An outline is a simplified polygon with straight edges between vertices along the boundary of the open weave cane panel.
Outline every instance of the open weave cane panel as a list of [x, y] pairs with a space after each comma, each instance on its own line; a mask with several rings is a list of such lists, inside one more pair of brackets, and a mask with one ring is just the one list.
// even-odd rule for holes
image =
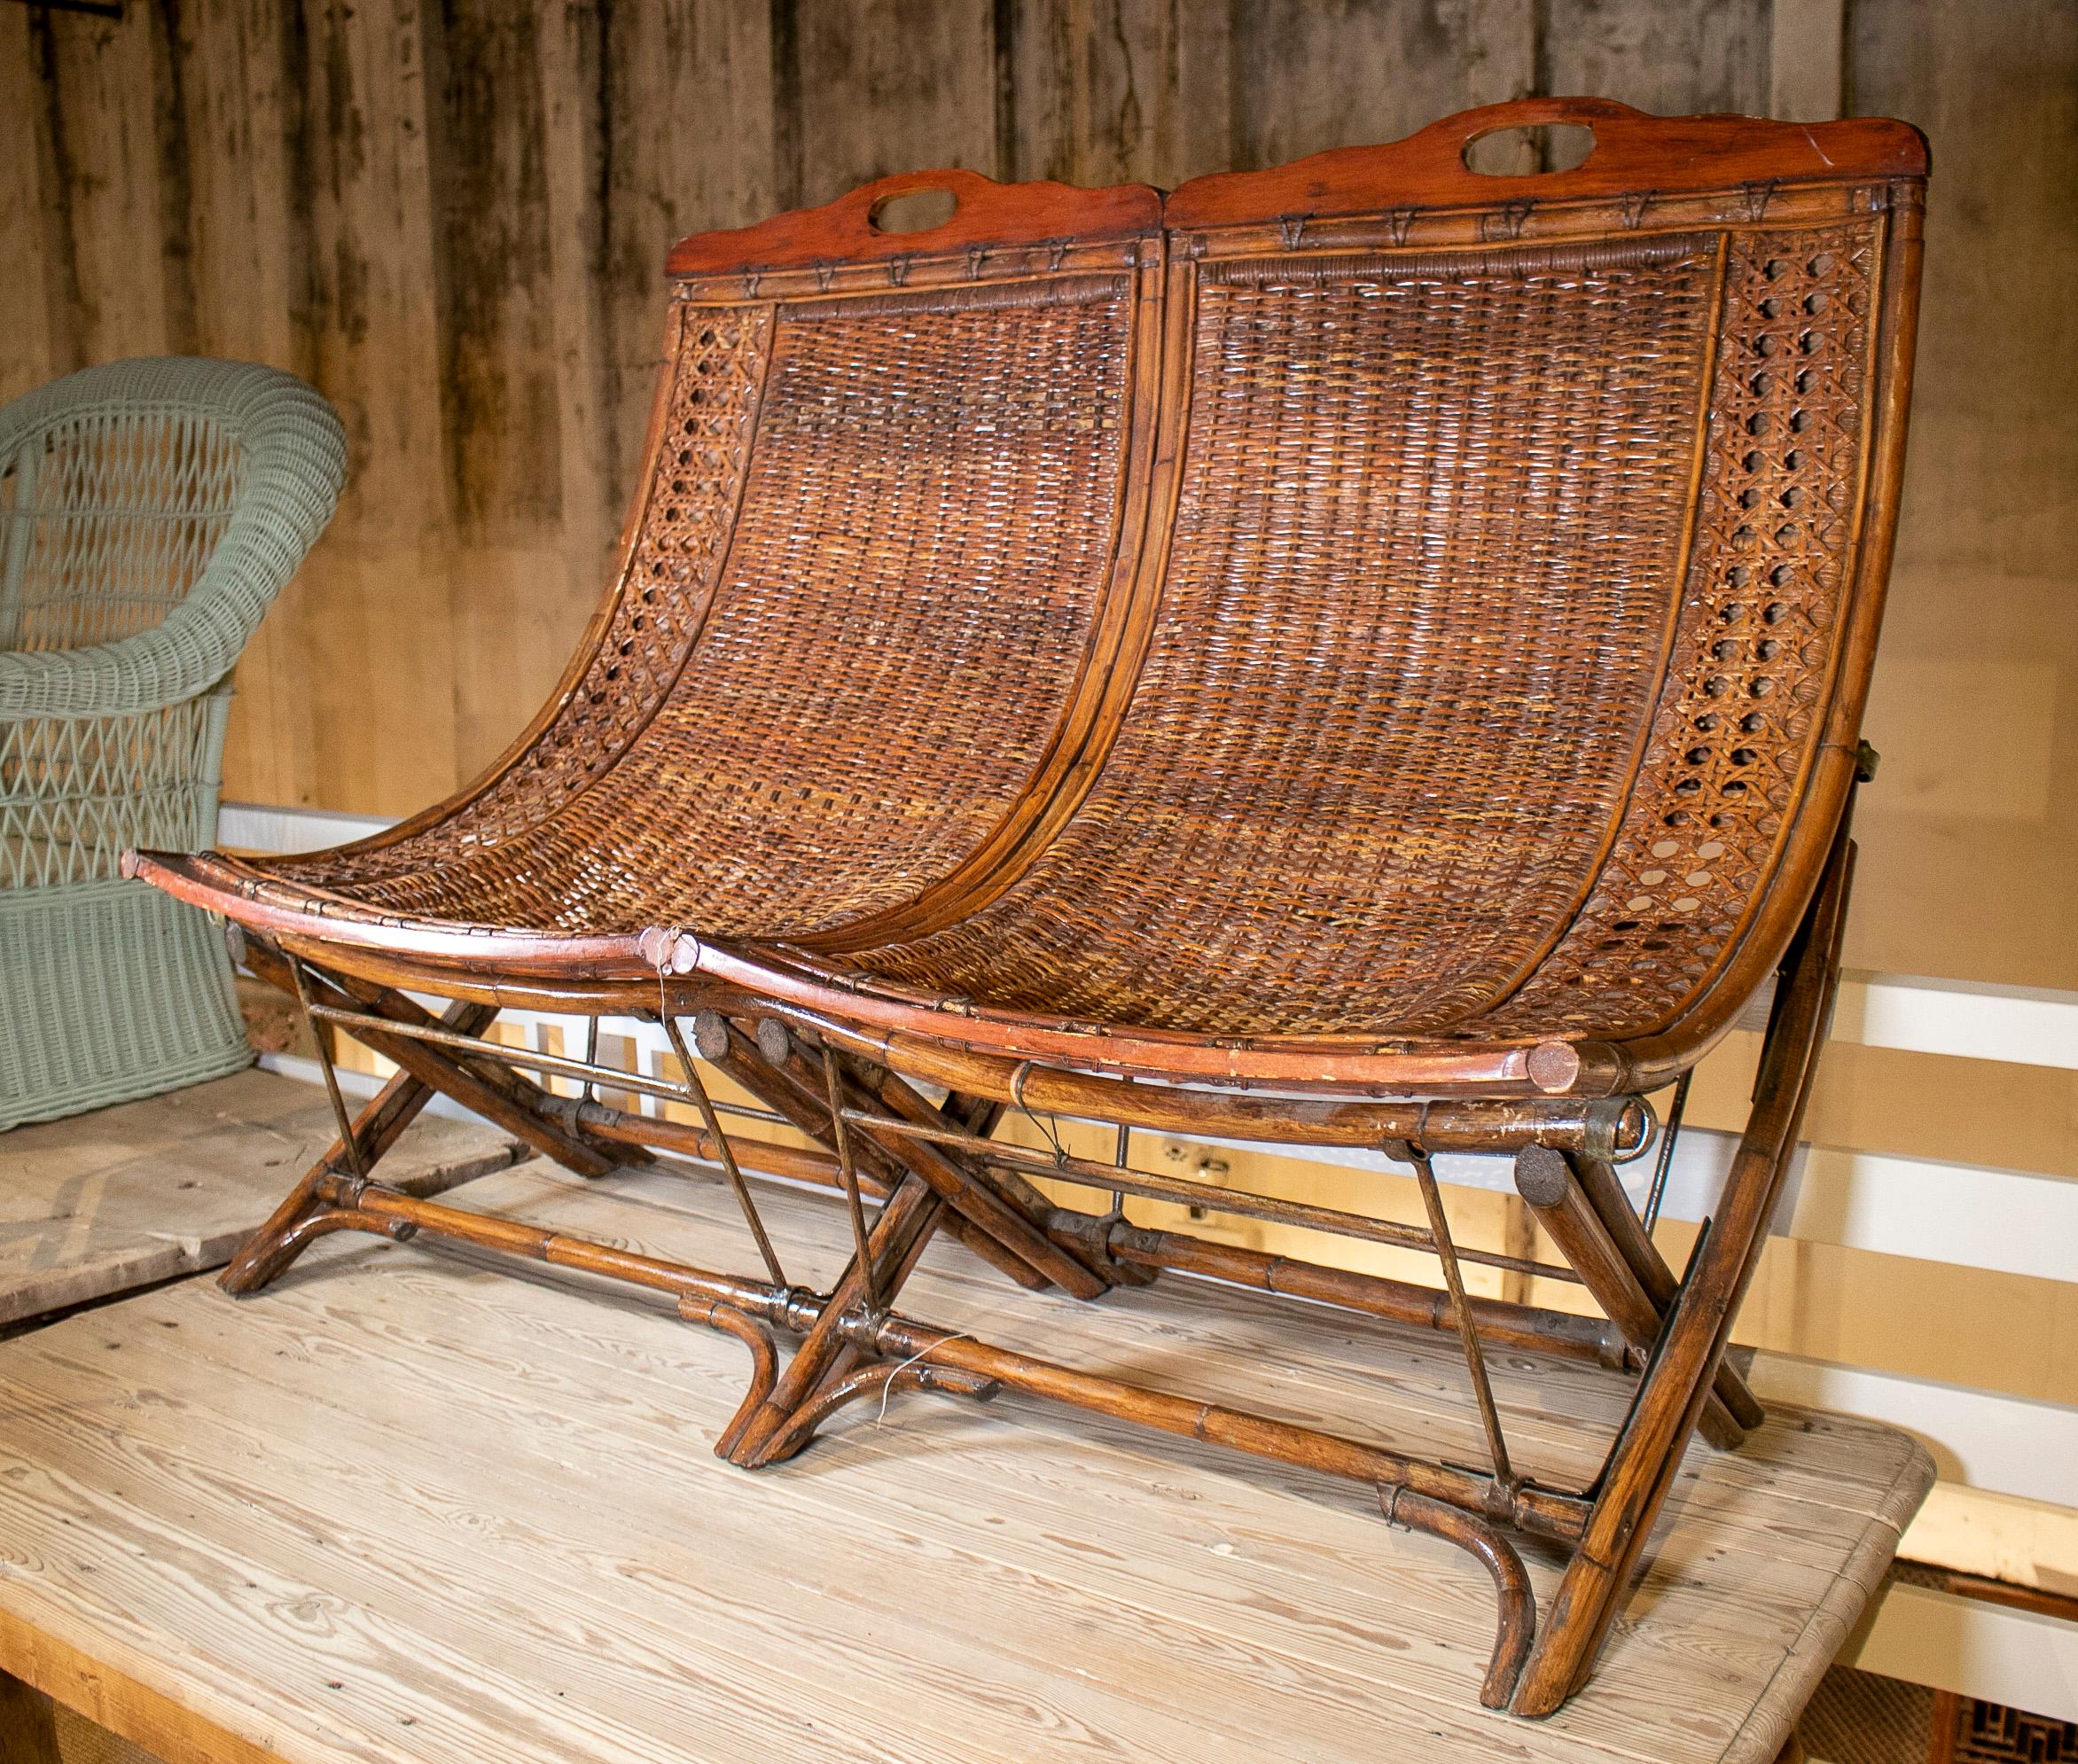
[[679, 675], [720, 567], [743, 478], [771, 328], [769, 308], [699, 308], [674, 306], [666, 345], [671, 376], [652, 475], [644, 500], [639, 533], [603, 639], [561, 711], [524, 753], [482, 792], [422, 832], [374, 849], [332, 851], [277, 863], [278, 871], [321, 887], [358, 890], [384, 878], [402, 878], [487, 854], [549, 816], [604, 772], [642, 734]]
[[1613, 246], [1543, 246], [1473, 254], [1246, 261], [1208, 267], [1199, 290], [1184, 479], [1158, 631], [1137, 695], [1100, 781], [1076, 821], [1020, 883], [974, 919], [868, 964], [1010, 1004], [1204, 1032], [1316, 1032], [1445, 1024], [1495, 995], [1574, 909], [1622, 800], [1659, 676], [1679, 561], [1718, 267], [1715, 238], [1667, 238]]
[[800, 935], [903, 902], [956, 867], [1012, 808], [1053, 734], [1085, 656], [1115, 545], [1127, 441], [1131, 284], [1122, 274], [806, 302], [779, 307], [736, 522], [710, 608], [675, 685], [626, 750], [551, 817], [476, 853], [444, 853], [442, 865], [355, 881], [356, 895], [393, 910], [599, 932], [676, 923], [722, 934]]
[[115, 412], [89, 406], [37, 430], [11, 458], [0, 459], [0, 648], [53, 652], [114, 642], [160, 625], [194, 586], [222, 536], [246, 479], [246, 457], [215, 410], [132, 408]]
[[226, 710], [221, 694], [204, 694], [147, 712], [105, 717], [0, 719], [0, 890], [53, 888], [115, 877], [124, 847], [149, 840], [170, 847], [211, 836], [218, 787], [215, 753]]
[[1819, 230], [1733, 234], [1713, 390], [1709, 443], [1679, 630], [1648, 753], [1612, 852], [1585, 909], [1527, 985], [1478, 1026], [1498, 1033], [1556, 1025], [1605, 1034], [1633, 1034], [1661, 1028], [1723, 961], [1771, 872], [1820, 730], [1858, 521], [1871, 326], [1879, 242], [1876, 222]]

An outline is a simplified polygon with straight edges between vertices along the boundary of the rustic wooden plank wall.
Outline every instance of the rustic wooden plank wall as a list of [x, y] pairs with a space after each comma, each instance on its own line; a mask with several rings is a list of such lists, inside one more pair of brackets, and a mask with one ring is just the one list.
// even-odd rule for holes
[[226, 780], [234, 799], [396, 815], [434, 799], [490, 760], [547, 691], [590, 607], [636, 464], [660, 328], [660, 259], [674, 238], [833, 196], [881, 172], [950, 162], [1006, 176], [1157, 182], [1402, 134], [1452, 108], [1538, 91], [1598, 91], [1658, 111], [1893, 112], [1923, 122], [1937, 141], [1918, 430], [1891, 624], [1871, 722], [1891, 767], [1866, 806], [1863, 880], [1849, 959], [1869, 968], [2078, 987], [2078, 442], [2072, 190], [2078, 183], [2078, 4], [2047, 0], [577, 0], [529, 8], [496, 0], [134, 0], [122, 23], [0, 2], [0, 397], [88, 361], [172, 349], [254, 357], [306, 374], [339, 404], [352, 435], [354, 480], [340, 518], [242, 667]]

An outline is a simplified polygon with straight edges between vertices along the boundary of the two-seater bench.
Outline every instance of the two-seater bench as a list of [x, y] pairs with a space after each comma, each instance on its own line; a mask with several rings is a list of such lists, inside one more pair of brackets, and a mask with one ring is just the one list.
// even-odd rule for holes
[[[1460, 1542], [1492, 1571], [1503, 1615], [1484, 1700], [1547, 1714], [1584, 1682], [1691, 1432], [1730, 1447], [1760, 1413], [1723, 1353], [1792, 1149], [1831, 1001], [1853, 855], [1846, 831], [1899, 488], [1926, 155], [1904, 124], [1651, 118], [1609, 102], [1531, 101], [1456, 116], [1402, 142], [1156, 190], [997, 184], [966, 172], [923, 172], [672, 252], [666, 359], [619, 574], [558, 692], [503, 760], [467, 791], [371, 841], [280, 862], [144, 853], [134, 872], [237, 922], [249, 961], [401, 1067], [225, 1276], [254, 1292], [317, 1236], [340, 1228], [463, 1241], [659, 1288], [752, 1350], [753, 1387], [717, 1449], [746, 1467], [787, 1458], [845, 1401], [903, 1389], [1019, 1390], [1376, 1485], [1388, 1517]], [[1455, 1331], [1482, 1413], [1485, 1462], [1451, 1464], [1058, 1364], [902, 1315], [902, 1280], [934, 1229], [953, 1229], [1014, 1278], [1090, 1298], [1160, 1268], [1197, 1271]], [[744, 1204], [761, 1269], [728, 1276], [406, 1198], [374, 1178], [375, 1160], [435, 1090], [467, 1104], [589, 1176], [660, 1146], [718, 1159]], [[1659, 1130], [1646, 1097], [1679, 1080], [1777, 976], [1749, 1128], [1686, 1269], [1668, 1267], [1616, 1174]], [[1384, 1150], [1419, 1180], [1426, 1229], [1179, 1178], [1131, 1160], [1129, 1128]], [[830, 1292], [792, 1284], [693, 1062], [694, 1049], [825, 1149], [793, 1157], [843, 1189], [856, 1253]], [[1600, 1357], [1637, 1390], [1599, 1478], [1543, 1487], [1514, 1466], [1483, 1364], [1496, 1346]], [[1027, 1179], [1052, 1173], [1090, 1186], [1432, 1252], [1449, 1295], [1052, 1206]], [[506, 1005], [660, 1017], [684, 1068], [676, 1082], [500, 1046], [482, 1033]], [[1454, 1245], [1430, 1160], [1439, 1151], [1503, 1153], [1567, 1267]], [[1466, 168], [1467, 144], [1496, 128], [1586, 124], [1596, 145], [1576, 169], [1492, 178]], [[1465, 1295], [1467, 1261], [1582, 1281], [1608, 1322]], [[1119, 1124], [1118, 1160], [1030, 1152], [989, 1136], [1005, 1109]], [[551, 1093], [516, 1067], [688, 1100], [701, 1127]], [[1508, 1531], [1556, 1540], [1570, 1563], [1541, 1624]], [[928, 189], [956, 202], [935, 227], [895, 232], [889, 205]]]

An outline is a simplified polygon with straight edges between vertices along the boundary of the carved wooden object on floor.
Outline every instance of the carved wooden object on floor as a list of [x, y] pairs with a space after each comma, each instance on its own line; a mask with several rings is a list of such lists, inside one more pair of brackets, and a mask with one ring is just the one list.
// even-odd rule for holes
[[[998, 184], [961, 171], [887, 178], [826, 207], [676, 247], [665, 370], [620, 574], [553, 702], [475, 786], [372, 841], [262, 866], [215, 854], [137, 855], [136, 872], [242, 926], [253, 965], [405, 1070], [387, 1106], [309, 1175], [225, 1276], [253, 1292], [315, 1237], [340, 1228], [454, 1239], [653, 1286], [751, 1349], [752, 1390], [721, 1448], [751, 1468], [788, 1458], [848, 1402], [919, 1386], [977, 1398], [1004, 1386], [1374, 1485], [1387, 1516], [1459, 1542], [1492, 1573], [1501, 1614], [1483, 1700], [1547, 1715], [1585, 1682], [1691, 1431], [1730, 1447], [1760, 1413], [1723, 1352], [1793, 1142], [1832, 999], [1853, 860], [1847, 823], [1897, 500], [1926, 149], [1904, 124], [1652, 118], [1599, 100], [1532, 100], [1453, 117], [1400, 143], [1157, 191]], [[788, 1155], [843, 1191], [855, 1249], [829, 1292], [792, 1284], [746, 1183], [735, 1182], [761, 1272], [737, 1277], [404, 1197], [373, 1175], [384, 1134], [441, 1089], [590, 1176], [644, 1143], [731, 1159], [717, 1113], [694, 1081], [609, 1080], [696, 1104], [700, 1129], [555, 1097], [521, 1072], [583, 1075], [582, 1063], [515, 1052], [413, 1003], [407, 987], [458, 1003], [652, 1014], [824, 1148]], [[1429, 1321], [1462, 1344], [1482, 1426], [1477, 1462], [1434, 1461], [950, 1333], [895, 1308], [904, 1279], [935, 1230], [954, 1228], [1015, 1278], [1084, 1296], [1170, 1268]], [[1383, 1149], [1421, 1180], [1427, 1225], [1395, 1225], [1144, 1170], [1025, 1152], [988, 1137], [1003, 1107], [1136, 1126]], [[1750, 1121], [1716, 1215], [1679, 1275], [1661, 1263], [1614, 1174], [1656, 1136], [1646, 1097], [1687, 1072], [1771, 974], [1780, 977]], [[1635, 1398], [1598, 1475], [1550, 1487], [1515, 1468], [1483, 1358], [1512, 1338], [1604, 1359], [1636, 1375]], [[1123, 1197], [1148, 1196], [1433, 1252], [1446, 1296], [1133, 1227]], [[1428, 1160], [1441, 1150], [1507, 1154], [1572, 1268], [1455, 1247]], [[1597, 146], [1574, 170], [1495, 178], [1466, 169], [1466, 145], [1497, 127], [1585, 123]], [[1465, 1261], [1585, 1281], [1611, 1327], [1464, 1294]], [[1555, 1540], [1571, 1562], [1545, 1612], [1535, 1612], [1508, 1531]], [[1051, 1170], [1121, 1198], [1107, 1217], [1054, 1211], [1027, 1179]], [[882, 230], [887, 204], [923, 188], [951, 191], [952, 217], [926, 231]]]

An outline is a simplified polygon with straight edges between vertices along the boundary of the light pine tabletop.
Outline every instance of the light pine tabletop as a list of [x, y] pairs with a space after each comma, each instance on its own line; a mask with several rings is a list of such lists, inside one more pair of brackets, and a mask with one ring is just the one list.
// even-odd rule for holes
[[[451, 1253], [340, 1237], [321, 1245], [277, 1285], [240, 1304], [205, 1280], [183, 1281], [0, 1344], [0, 1665], [177, 1764], [736, 1760], [1262, 1759], [1768, 1764], [1886, 1566], [1933, 1471], [1923, 1449], [1894, 1429], [1783, 1408], [1734, 1456], [1695, 1446], [1592, 1686], [1549, 1722], [1527, 1724], [1476, 1705], [1495, 1613], [1486, 1577], [1453, 1548], [1392, 1527], [1349, 1486], [1008, 1397], [984, 1407], [921, 1394], [846, 1410], [802, 1458], [753, 1476], [717, 1462], [709, 1448], [746, 1386], [742, 1348], [641, 1300], [543, 1271], [518, 1279]], [[1474, 1461], [1479, 1433], [1453, 1339], [1176, 1277], [1089, 1306], [1016, 1290], [955, 1246], [934, 1245], [905, 1296], [904, 1310], [988, 1339]], [[531, 1164], [465, 1185], [461, 1202], [724, 1268], [753, 1253], [724, 1189], [661, 1168], [588, 1184]], [[1498, 1355], [1496, 1390], [1532, 1474], [1587, 1478], [1627, 1395], [1613, 1373]], [[848, 1243], [839, 1205], [777, 1188], [764, 1201], [794, 1279], [826, 1284]], [[1552, 1559], [1526, 1554], [1541, 1596], [1556, 1580]]]

